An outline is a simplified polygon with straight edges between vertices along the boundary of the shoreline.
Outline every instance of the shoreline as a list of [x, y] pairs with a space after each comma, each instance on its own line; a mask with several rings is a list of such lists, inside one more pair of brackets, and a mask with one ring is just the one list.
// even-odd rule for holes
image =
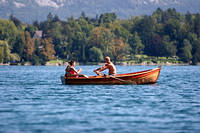
[[[122, 62], [118, 62], [114, 65], [129, 66], [161, 66], [159, 65], [164, 66], [200, 66], [200, 63], [199, 63], [196, 65], [192, 65], [188, 63], [167, 63], [169, 62], [165, 63], [136, 63]], [[20, 64], [15, 64], [5, 63], [7, 64], [0, 63], [0, 66], [65, 66], [67, 65], [66, 61], [65, 63], [47, 63], [44, 65], [35, 65], [29, 64], [31, 63], [25, 64], [23, 65], [19, 63]], [[77, 61], [77, 66], [82, 65], [104, 65], [104, 63], [99, 63], [95, 62], [89, 63], [78, 63]]]

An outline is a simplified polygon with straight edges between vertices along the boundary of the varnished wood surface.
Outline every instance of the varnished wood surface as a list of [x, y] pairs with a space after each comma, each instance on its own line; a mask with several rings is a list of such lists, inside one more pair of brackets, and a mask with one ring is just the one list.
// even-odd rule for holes
[[80, 78], [74, 77], [69, 77], [65, 79], [64, 80], [64, 76], [61, 76], [62, 83], [65, 84], [77, 85], [92, 84], [127, 84], [152, 84], [156, 83], [159, 77], [160, 73], [161, 67], [160, 67], [152, 69], [143, 71], [131, 73], [121, 74], [117, 74], [117, 75], [113, 77], [107, 76], [88, 76], [88, 78], [84, 77], [78, 77]]

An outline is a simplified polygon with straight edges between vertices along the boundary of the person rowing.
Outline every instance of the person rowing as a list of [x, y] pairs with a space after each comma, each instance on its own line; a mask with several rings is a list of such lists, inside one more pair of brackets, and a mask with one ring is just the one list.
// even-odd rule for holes
[[116, 74], [116, 68], [114, 64], [110, 61], [110, 57], [106, 56], [108, 57], [105, 57], [105, 65], [99, 68], [94, 70], [94, 71], [97, 75], [101, 75], [101, 73], [100, 72], [105, 70], [108, 69], [109, 70], [108, 75], [110, 75], [115, 76]]

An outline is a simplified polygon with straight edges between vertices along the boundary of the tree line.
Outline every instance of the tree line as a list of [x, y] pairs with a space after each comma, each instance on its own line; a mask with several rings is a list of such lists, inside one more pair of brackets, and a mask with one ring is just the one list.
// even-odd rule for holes
[[[43, 64], [49, 60], [58, 59], [74, 60], [80, 62], [101, 62], [105, 56], [110, 56], [113, 62], [133, 60], [135, 55], [144, 54], [148, 56], [165, 57], [176, 57], [183, 62], [188, 63], [197, 64], [200, 60], [200, 13], [192, 14], [189, 12], [182, 14], [171, 8], [164, 10], [158, 8], [152, 15], [136, 16], [124, 20], [118, 19], [116, 13], [104, 13], [99, 16], [98, 15], [94, 18], [89, 18], [83, 11], [80, 16], [81, 17], [75, 19], [73, 16], [64, 21], [59, 19], [58, 15], [53, 15], [49, 13], [46, 20], [41, 22], [35, 21], [31, 24], [24, 24], [17, 18], [11, 15], [9, 20], [0, 19], [0, 63], [5, 63], [17, 61], [21, 63], [30, 62], [34, 65]], [[37, 31], [42, 31], [42, 37], [34, 37]]]

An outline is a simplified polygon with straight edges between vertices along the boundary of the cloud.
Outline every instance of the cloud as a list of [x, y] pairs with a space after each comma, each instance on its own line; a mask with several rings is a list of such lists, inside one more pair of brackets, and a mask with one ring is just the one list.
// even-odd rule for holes
[[64, 5], [62, 4], [58, 4], [55, 2], [51, 0], [35, 0], [38, 5], [41, 6], [48, 6], [56, 8], [62, 7]]
[[6, 0], [0, 0], [0, 3], [6, 3], [8, 1]]
[[152, 3], [159, 4], [159, 0], [148, 0]]
[[20, 3], [15, 1], [13, 2], [16, 7], [19, 8], [26, 6], [22, 3]]

